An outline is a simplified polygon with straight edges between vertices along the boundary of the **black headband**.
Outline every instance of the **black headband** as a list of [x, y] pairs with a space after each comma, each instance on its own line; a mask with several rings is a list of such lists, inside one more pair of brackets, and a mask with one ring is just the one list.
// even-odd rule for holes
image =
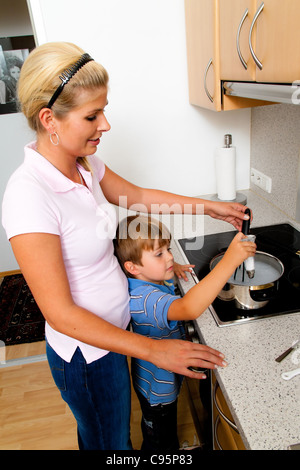
[[77, 71], [87, 63], [94, 60], [94, 59], [91, 58], [89, 54], [85, 53], [80, 58], [77, 62], [68, 69], [63, 72], [59, 77], [60, 78], [62, 82], [59, 86], [54, 93], [47, 106], [50, 110], [56, 100], [61, 93], [64, 87], [69, 81], [76, 73]]

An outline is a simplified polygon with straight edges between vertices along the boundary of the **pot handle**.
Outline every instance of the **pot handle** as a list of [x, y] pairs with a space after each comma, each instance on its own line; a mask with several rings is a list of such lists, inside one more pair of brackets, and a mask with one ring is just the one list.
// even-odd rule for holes
[[258, 302], [267, 301], [265, 300], [270, 300], [276, 297], [279, 287], [279, 282], [274, 282], [276, 283], [272, 283], [264, 285], [259, 288], [257, 287], [259, 286], [251, 286], [249, 290], [250, 297], [255, 301]]

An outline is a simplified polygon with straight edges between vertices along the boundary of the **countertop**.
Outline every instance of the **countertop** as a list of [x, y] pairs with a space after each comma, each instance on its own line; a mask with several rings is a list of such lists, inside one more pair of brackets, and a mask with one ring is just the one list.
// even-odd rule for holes
[[[281, 373], [300, 367], [300, 354], [291, 354], [279, 364], [274, 359], [291, 346], [293, 342], [300, 337], [300, 312], [292, 314], [253, 321], [248, 323], [219, 328], [208, 308], [195, 322], [195, 324], [203, 343], [223, 352], [229, 365], [225, 368], [219, 368], [215, 371], [216, 376], [246, 448], [253, 450], [286, 450], [289, 446], [300, 442], [300, 374], [287, 382], [281, 378]], [[169, 229], [183, 236], [174, 235], [173, 252], [175, 260], [180, 263], [186, 263], [175, 239], [233, 230], [229, 224], [212, 219], [207, 216], [199, 216], [199, 227], [193, 228], [178, 217]], [[251, 208], [254, 214], [252, 227], [288, 222], [300, 231], [300, 225], [291, 220], [283, 213], [252, 191], [242, 191], [247, 197], [247, 206]], [[185, 294], [194, 284], [189, 274], [189, 280], [180, 282], [181, 289]]]

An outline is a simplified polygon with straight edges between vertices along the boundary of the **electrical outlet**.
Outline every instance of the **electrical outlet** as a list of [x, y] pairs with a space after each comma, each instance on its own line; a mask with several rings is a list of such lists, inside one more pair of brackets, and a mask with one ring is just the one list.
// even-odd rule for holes
[[272, 179], [259, 171], [253, 168], [251, 168], [251, 182], [253, 183], [263, 190], [269, 193], [271, 193], [272, 187]]

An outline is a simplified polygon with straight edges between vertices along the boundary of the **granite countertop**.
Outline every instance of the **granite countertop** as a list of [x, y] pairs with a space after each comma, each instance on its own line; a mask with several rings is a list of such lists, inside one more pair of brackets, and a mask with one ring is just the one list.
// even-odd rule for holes
[[[281, 378], [281, 373], [300, 367], [300, 349], [295, 353], [290, 355], [279, 364], [274, 359], [291, 346], [293, 342], [300, 337], [300, 312], [292, 314], [263, 319], [247, 323], [218, 328], [209, 308], [194, 322], [203, 342], [225, 354], [228, 365], [225, 369], [220, 368], [215, 371], [216, 376], [246, 448], [254, 450], [285, 450], [291, 445], [300, 443], [300, 374], [287, 382]], [[247, 196], [247, 206], [251, 208], [254, 215], [252, 226], [262, 226], [288, 222], [300, 231], [300, 225], [288, 219], [285, 214], [251, 191], [243, 191]], [[214, 220], [206, 216], [202, 217], [203, 222], [198, 231], [198, 235], [215, 233], [231, 230], [231, 226], [226, 223]], [[189, 227], [183, 229], [184, 222], [177, 220], [171, 230], [182, 234], [181, 238], [195, 236], [195, 231]], [[174, 240], [173, 251], [175, 260], [180, 263], [186, 263], [180, 249]], [[194, 284], [190, 276], [188, 281], [180, 281], [180, 287], [185, 294]]]

